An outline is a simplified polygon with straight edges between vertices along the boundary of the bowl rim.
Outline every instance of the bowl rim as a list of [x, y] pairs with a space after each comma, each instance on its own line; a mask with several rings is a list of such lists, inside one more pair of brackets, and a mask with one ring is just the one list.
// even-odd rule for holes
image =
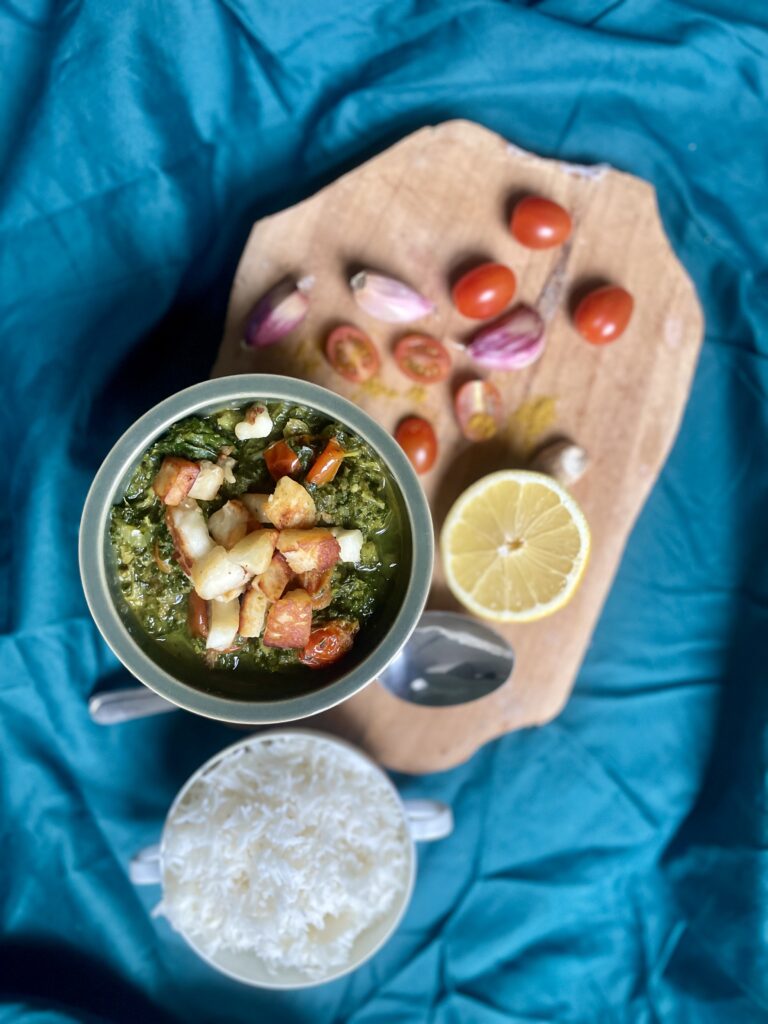
[[[79, 563], [81, 580], [88, 608], [101, 635], [121, 663], [142, 683], [181, 708], [218, 720], [240, 724], [267, 725], [293, 721], [325, 711], [354, 695], [375, 679], [397, 655], [418, 622], [431, 586], [434, 553], [433, 525], [429, 505], [414, 470], [394, 438], [369, 415], [347, 399], [319, 385], [307, 381], [271, 374], [239, 374], [204, 381], [169, 396], [148, 410], [125, 431], [105, 457], [91, 485], [84, 504], [79, 533]], [[111, 597], [104, 554], [104, 534], [120, 480], [150, 444], [174, 423], [205, 408], [256, 399], [289, 401], [309, 406], [353, 429], [368, 443], [388, 467], [403, 498], [412, 544], [411, 570], [404, 597], [387, 634], [362, 662], [328, 685], [293, 697], [260, 701], [240, 700], [206, 692], [170, 674], [146, 654], [129, 632]]]
[[355, 971], [375, 956], [386, 946], [400, 925], [412, 901], [418, 870], [416, 843], [409, 822], [404, 799], [387, 771], [362, 749], [344, 738], [316, 729], [289, 726], [259, 731], [231, 744], [212, 756], [187, 778], [175, 795], [163, 821], [159, 845], [160, 886], [164, 895], [164, 852], [171, 818], [186, 795], [203, 776], [240, 750], [268, 740], [303, 738], [341, 748], [362, 761], [391, 793], [401, 814], [408, 855], [408, 872], [399, 899], [385, 918], [387, 922], [382, 935], [369, 951], [317, 979], [286, 980], [278, 977], [256, 981], [218, 962], [216, 954], [210, 954], [186, 932], [169, 922], [174, 930], [197, 956], [218, 972], [240, 983], [256, 988], [279, 991], [303, 990], [330, 983]]

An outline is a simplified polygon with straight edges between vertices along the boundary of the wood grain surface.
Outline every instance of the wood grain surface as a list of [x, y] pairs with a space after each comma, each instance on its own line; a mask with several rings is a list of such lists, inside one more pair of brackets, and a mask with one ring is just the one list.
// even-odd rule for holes
[[[455, 121], [420, 130], [307, 200], [255, 224], [235, 275], [223, 341], [213, 373], [276, 372], [312, 380], [350, 398], [391, 430], [405, 414], [420, 414], [433, 421], [441, 444], [437, 466], [421, 479], [432, 506], [436, 536], [453, 501], [474, 479], [500, 468], [524, 465], [532, 450], [549, 438], [568, 435], [586, 448], [592, 461], [588, 473], [571, 488], [592, 526], [592, 557], [579, 592], [565, 609], [537, 623], [501, 627], [515, 649], [517, 661], [511, 679], [494, 694], [458, 708], [423, 708], [399, 701], [376, 682], [342, 705], [303, 723], [345, 736], [391, 768], [417, 773], [443, 769], [465, 760], [483, 743], [505, 732], [551, 720], [565, 705], [634, 522], [674, 442], [703, 337], [703, 320], [693, 286], [671, 250], [660, 223], [653, 189], [648, 183], [606, 167], [578, 167], [533, 156], [473, 123]], [[524, 371], [488, 374], [504, 395], [508, 420], [497, 439], [474, 446], [461, 437], [452, 414], [452, 395], [459, 383], [480, 375], [463, 352], [463, 342], [477, 326], [454, 312], [449, 299], [450, 284], [459, 270], [488, 258], [509, 264], [518, 275], [517, 299], [535, 303], [559, 260], [566, 274], [565, 294], [549, 326], [547, 347], [540, 361]], [[354, 303], [347, 284], [351, 272], [367, 266], [405, 280], [437, 302], [437, 311], [416, 327], [451, 344], [455, 370], [447, 383], [421, 389], [405, 378], [386, 354], [407, 330], [371, 321]], [[246, 353], [240, 345], [245, 318], [257, 297], [286, 274], [315, 276], [309, 318], [289, 339], [267, 350]], [[612, 346], [590, 347], [575, 332], [568, 316], [575, 299], [593, 284], [619, 282], [635, 295], [635, 313], [626, 334]], [[551, 197], [572, 211], [575, 227], [571, 251], [531, 252], [515, 242], [507, 227], [513, 202], [529, 192]], [[321, 345], [332, 326], [349, 321], [367, 330], [384, 355], [381, 377], [364, 386], [348, 384], [325, 362]], [[444, 585], [438, 558], [429, 606], [458, 608]]]

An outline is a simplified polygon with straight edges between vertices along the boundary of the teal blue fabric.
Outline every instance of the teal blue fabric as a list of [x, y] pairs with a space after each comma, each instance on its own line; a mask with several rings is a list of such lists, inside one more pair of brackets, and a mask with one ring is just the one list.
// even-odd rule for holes
[[[766, 805], [768, 685], [768, 397], [768, 9], [763, 0], [529, 0], [154, 0], [0, 0], [0, 319], [2, 482], [0, 545], [0, 1020], [34, 1022], [246, 1022], [385, 1024], [656, 1024], [768, 1021], [768, 883]], [[125, 867], [133, 850], [155, 838], [174, 792], [194, 767], [233, 739], [228, 728], [181, 713], [105, 730], [88, 722], [85, 702], [96, 689], [130, 682], [88, 619], [75, 565], [79, 509], [97, 465], [123, 428], [156, 400], [205, 376], [218, 342], [234, 267], [253, 219], [288, 205], [416, 127], [454, 117], [473, 118], [526, 148], [570, 161], [605, 161], [653, 181], [668, 234], [698, 287], [707, 322], [706, 339], [679, 441], [635, 529], [570, 704], [557, 722], [489, 745], [462, 767], [429, 778], [399, 778], [403, 793], [451, 800], [459, 826], [451, 840], [422, 849], [416, 898], [397, 936], [371, 963], [347, 979], [297, 996], [260, 993], [213, 975], [150, 913], [154, 894], [132, 888]]]

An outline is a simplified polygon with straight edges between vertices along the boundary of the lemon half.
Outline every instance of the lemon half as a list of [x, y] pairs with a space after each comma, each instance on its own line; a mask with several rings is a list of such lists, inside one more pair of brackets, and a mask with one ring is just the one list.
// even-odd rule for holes
[[590, 550], [590, 531], [583, 513], [571, 495], [554, 479], [543, 474], [520, 470], [506, 470], [486, 476], [467, 489], [456, 501], [445, 520], [440, 539], [441, 552], [446, 581], [454, 595], [468, 610], [481, 617], [499, 622], [522, 622], [536, 620], [557, 611], [569, 601], [583, 576]]

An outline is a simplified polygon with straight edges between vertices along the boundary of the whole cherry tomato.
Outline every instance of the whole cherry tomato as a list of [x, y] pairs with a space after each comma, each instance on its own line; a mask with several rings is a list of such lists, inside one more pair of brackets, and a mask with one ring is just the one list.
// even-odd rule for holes
[[551, 200], [535, 196], [527, 196], [515, 205], [509, 227], [514, 237], [523, 245], [532, 249], [548, 249], [562, 244], [569, 238], [572, 228], [572, 221], [569, 213], [563, 207]]
[[440, 341], [429, 336], [420, 334], [409, 334], [398, 340], [394, 350], [394, 358], [401, 371], [412, 380], [424, 384], [438, 383], [446, 379], [451, 369], [451, 360], [448, 351]]
[[188, 613], [187, 620], [189, 633], [194, 637], [207, 638], [209, 629], [208, 603], [196, 593], [193, 589], [188, 596]]
[[480, 265], [462, 276], [452, 288], [452, 299], [455, 306], [460, 313], [468, 318], [481, 319], [492, 317], [504, 310], [514, 296], [516, 289], [516, 278], [514, 272], [508, 267], [502, 264], [489, 262]]
[[497, 433], [501, 419], [503, 404], [502, 397], [498, 389], [490, 380], [471, 380], [463, 384], [456, 393], [454, 401], [456, 416], [464, 436], [471, 441], [481, 441], [489, 439]]
[[366, 333], [352, 325], [343, 325], [333, 329], [327, 339], [325, 349], [326, 355], [333, 368], [344, 378], [354, 383], [362, 383], [370, 379], [378, 370], [380, 366], [379, 351]]
[[585, 340], [596, 345], [606, 344], [616, 340], [625, 330], [632, 315], [634, 304], [633, 296], [622, 287], [609, 285], [598, 288], [589, 293], [579, 302], [574, 315], [575, 326]]
[[308, 643], [299, 654], [299, 660], [305, 665], [312, 668], [321, 668], [331, 664], [338, 660], [351, 649], [354, 637], [359, 627], [355, 620], [332, 620], [311, 632]]
[[408, 417], [399, 424], [395, 433], [395, 439], [402, 448], [417, 473], [422, 474], [428, 472], [434, 465], [437, 455], [437, 439], [432, 425], [425, 419], [418, 417]]
[[279, 440], [268, 447], [263, 454], [269, 473], [276, 481], [285, 476], [295, 476], [301, 471], [301, 463], [298, 457], [291, 447], [283, 440]]

